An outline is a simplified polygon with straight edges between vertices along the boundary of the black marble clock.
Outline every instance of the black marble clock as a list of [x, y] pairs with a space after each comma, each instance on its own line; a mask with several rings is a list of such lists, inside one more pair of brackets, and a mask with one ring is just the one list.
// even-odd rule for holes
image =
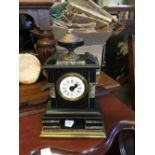
[[84, 137], [82, 138], [89, 137], [95, 138], [100, 137], [105, 137], [104, 127], [103, 123], [102, 114], [99, 109], [99, 105], [95, 97], [96, 70], [100, 68], [97, 58], [92, 55], [88, 52], [82, 55], [78, 55], [74, 53], [74, 48], [76, 48], [83, 45], [84, 43], [83, 39], [76, 37], [72, 33], [68, 33], [65, 37], [58, 41], [58, 45], [62, 46], [68, 49], [68, 54], [57, 54], [47, 60], [43, 68], [47, 70], [48, 74], [48, 80], [50, 88], [50, 99], [47, 105], [47, 107], [42, 121], [43, 125], [43, 129], [40, 137]]

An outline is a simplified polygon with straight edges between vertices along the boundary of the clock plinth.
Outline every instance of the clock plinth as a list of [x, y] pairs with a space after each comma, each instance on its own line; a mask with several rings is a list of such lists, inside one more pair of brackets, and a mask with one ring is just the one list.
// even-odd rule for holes
[[[78, 57], [74, 56], [70, 59], [68, 56], [74, 55], [73, 52], [69, 52], [67, 55], [61, 54], [56, 54], [52, 57], [47, 60], [43, 68], [47, 70], [48, 74], [48, 79], [50, 87], [50, 99], [47, 105], [47, 109], [46, 110], [42, 121], [43, 125], [43, 128], [40, 136], [48, 138], [58, 138], [62, 137], [67, 138], [77, 138], [75, 137], [82, 138], [105, 138], [106, 136], [104, 129], [103, 116], [99, 109], [99, 105], [96, 101], [95, 95], [96, 75], [96, 70], [100, 68], [97, 58], [87, 52], [83, 55], [78, 55]], [[67, 48], [71, 51], [75, 48], [79, 46], [83, 45], [83, 40], [76, 37], [70, 36], [72, 34], [69, 34], [69, 38], [75, 38], [69, 42], [64, 39], [61, 40], [57, 43]], [[66, 59], [67, 56], [69, 59]]]
[[83, 109], [63, 109], [65, 108], [59, 109], [54, 109], [50, 108], [51, 104], [53, 104], [49, 100], [47, 108], [42, 121], [43, 125], [42, 131], [40, 137], [45, 138], [106, 138], [105, 130], [103, 120], [103, 116], [98, 107], [97, 107], [91, 109], [87, 108]]

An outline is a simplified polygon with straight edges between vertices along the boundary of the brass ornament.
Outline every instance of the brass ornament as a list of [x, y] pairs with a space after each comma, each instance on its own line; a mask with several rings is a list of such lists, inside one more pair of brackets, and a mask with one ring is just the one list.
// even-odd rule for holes
[[76, 60], [75, 61], [79, 60], [79, 56], [74, 52], [74, 49], [80, 46], [84, 45], [84, 40], [81, 38], [80, 38], [72, 33], [72, 29], [71, 28], [69, 29], [68, 30], [65, 36], [61, 37], [63, 38], [58, 41], [58, 45], [63, 47], [66, 48], [67, 48], [68, 52], [67, 54], [63, 56], [63, 60], [68, 61], [72, 61]]
[[67, 33], [66, 34], [60, 41], [60, 42], [69, 43], [78, 42], [80, 38], [76, 37], [78, 36], [73, 35], [72, 30], [73, 29], [68, 29]]

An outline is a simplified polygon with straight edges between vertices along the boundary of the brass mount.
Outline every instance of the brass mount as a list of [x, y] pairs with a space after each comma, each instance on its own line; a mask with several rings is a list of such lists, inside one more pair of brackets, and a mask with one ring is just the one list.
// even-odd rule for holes
[[64, 54], [63, 60], [68, 61], [79, 60], [79, 56], [74, 52], [74, 49], [83, 45], [84, 45], [84, 40], [81, 38], [80, 38], [72, 33], [73, 32], [72, 29], [68, 29], [68, 30], [65, 36], [61, 37], [63, 38], [58, 41], [58, 45], [63, 47], [67, 49], [68, 51], [68, 52], [65, 56]]

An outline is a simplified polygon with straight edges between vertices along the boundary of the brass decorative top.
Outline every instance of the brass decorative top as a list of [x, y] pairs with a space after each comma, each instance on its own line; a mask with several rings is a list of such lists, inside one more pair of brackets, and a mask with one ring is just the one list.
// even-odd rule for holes
[[68, 53], [67, 54], [63, 56], [63, 60], [68, 61], [75, 61], [79, 60], [79, 56], [75, 53], [74, 54], [74, 49], [80, 46], [84, 45], [84, 40], [81, 38], [77, 36], [72, 33], [72, 29], [68, 29], [68, 30], [65, 36], [62, 37], [62, 39], [58, 40], [58, 45], [63, 47], [67, 49], [68, 51]]
[[82, 39], [78, 37], [72, 33], [72, 29], [69, 29], [66, 34], [61, 40], [60, 38], [60, 42], [69, 43], [78, 42], [82, 40]]

